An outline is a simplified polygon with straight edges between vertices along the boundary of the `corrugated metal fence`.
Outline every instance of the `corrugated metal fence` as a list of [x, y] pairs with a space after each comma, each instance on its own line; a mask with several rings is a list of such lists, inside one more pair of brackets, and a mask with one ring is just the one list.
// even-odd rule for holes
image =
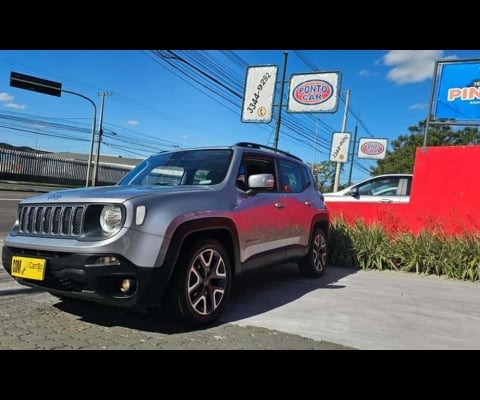
[[[77, 186], [84, 186], [86, 181], [87, 161], [55, 157], [48, 154], [31, 153], [5, 149], [0, 149], [0, 180], [9, 180]], [[128, 165], [123, 166], [117, 165], [113, 166], [105, 163], [99, 163], [96, 186], [111, 185], [119, 181], [132, 167]]]

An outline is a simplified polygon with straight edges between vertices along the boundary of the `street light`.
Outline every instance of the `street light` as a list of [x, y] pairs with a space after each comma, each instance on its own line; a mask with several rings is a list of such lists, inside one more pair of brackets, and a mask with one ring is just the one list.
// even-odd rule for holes
[[90, 149], [87, 166], [86, 181], [86, 187], [90, 186], [89, 185], [93, 151], [96, 122], [96, 105], [93, 100], [82, 94], [75, 92], [63, 89], [61, 83], [22, 74], [15, 72], [11, 72], [10, 79], [10, 86], [24, 89], [55, 96], [60, 97], [62, 92], [63, 92], [78, 96], [88, 101], [92, 104], [94, 111], [92, 126]]

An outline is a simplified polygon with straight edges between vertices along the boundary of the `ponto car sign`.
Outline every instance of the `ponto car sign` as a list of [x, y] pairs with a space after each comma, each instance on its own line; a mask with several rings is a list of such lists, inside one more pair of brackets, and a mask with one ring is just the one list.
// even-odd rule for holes
[[326, 72], [322, 73], [298, 74], [292, 74], [290, 81], [288, 105], [287, 112], [336, 112], [338, 105], [338, 100], [340, 88], [340, 84], [341, 76], [339, 72]]
[[378, 139], [364, 138], [359, 140], [358, 158], [381, 159], [385, 158], [387, 143], [387, 139]]
[[361, 148], [361, 152], [367, 155], [371, 155], [374, 156], [380, 154], [384, 151], [384, 147], [381, 143], [373, 141], [369, 141], [362, 144]]
[[299, 103], [309, 105], [320, 104], [328, 100], [333, 94], [333, 88], [331, 84], [325, 81], [321, 80], [310, 80], [300, 84], [294, 88], [292, 93], [295, 100]]

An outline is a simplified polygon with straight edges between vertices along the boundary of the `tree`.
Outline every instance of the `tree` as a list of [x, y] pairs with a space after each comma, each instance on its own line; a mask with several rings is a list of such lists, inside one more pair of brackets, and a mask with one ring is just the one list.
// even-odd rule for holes
[[[315, 163], [312, 171], [317, 185], [317, 189], [321, 192], [331, 192], [333, 189], [333, 184], [335, 176], [336, 164], [335, 162], [327, 161], [323, 161], [319, 163]], [[312, 170], [312, 164], [307, 162], [307, 164]]]
[[[412, 126], [407, 129], [411, 132], [405, 135], [401, 135], [390, 143], [393, 150], [387, 152], [385, 158], [377, 161], [377, 166], [369, 168], [372, 176], [391, 173], [413, 173], [413, 168], [416, 149], [423, 146], [425, 125], [427, 120], [423, 120], [416, 126]], [[429, 125], [429, 130], [427, 138], [427, 146], [434, 146], [459, 145], [476, 144], [480, 141], [480, 134], [477, 128], [467, 127], [463, 129], [453, 129], [448, 125]]]

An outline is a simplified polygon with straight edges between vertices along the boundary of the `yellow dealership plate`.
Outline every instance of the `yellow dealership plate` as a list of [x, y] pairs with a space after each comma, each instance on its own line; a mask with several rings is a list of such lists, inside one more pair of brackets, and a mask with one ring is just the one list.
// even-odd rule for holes
[[12, 256], [11, 270], [12, 276], [30, 279], [37, 280], [43, 280], [45, 274], [46, 260], [37, 258], [24, 257]]

